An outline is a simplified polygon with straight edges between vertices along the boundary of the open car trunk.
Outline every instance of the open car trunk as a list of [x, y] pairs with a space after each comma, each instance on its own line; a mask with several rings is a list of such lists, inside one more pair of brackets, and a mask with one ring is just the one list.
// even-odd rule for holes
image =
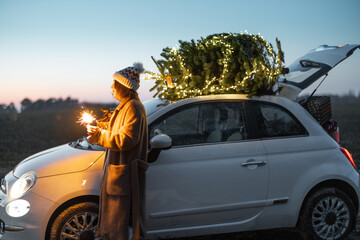
[[333, 68], [338, 64], [350, 56], [358, 48], [360, 48], [360, 44], [354, 44], [350, 45], [348, 44], [346, 45], [338, 46], [334, 46], [322, 45], [310, 51], [305, 55], [294, 61], [287, 69], [288, 73], [281, 75], [279, 79], [279, 87], [280, 89], [279, 94], [292, 100], [295, 100], [302, 91], [311, 85], [317, 80], [321, 77], [325, 75]]
[[[351, 45], [347, 44], [348, 45], [334, 46], [322, 45], [310, 51], [305, 55], [294, 62], [287, 68], [285, 69], [287, 73], [282, 75], [279, 79], [279, 95], [286, 97], [292, 100], [295, 100], [301, 92], [312, 84], [321, 77], [325, 75], [338, 64], [350, 56], [358, 48], [360, 48], [360, 44], [355, 44]], [[323, 127], [329, 134], [331, 136], [339, 143], [339, 129], [336, 122], [332, 118], [331, 105], [330, 96], [310, 96], [310, 98], [305, 99], [299, 103], [323, 126]]]

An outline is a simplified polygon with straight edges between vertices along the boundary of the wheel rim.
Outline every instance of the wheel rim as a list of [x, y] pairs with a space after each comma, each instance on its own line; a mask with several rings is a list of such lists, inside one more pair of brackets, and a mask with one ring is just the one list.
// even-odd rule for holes
[[350, 221], [350, 211], [347, 205], [343, 200], [339, 198], [334, 196], [330, 196], [322, 199], [316, 204], [313, 210], [312, 215], [312, 225], [316, 234], [323, 239], [337, 239], [343, 235], [349, 227]]
[[63, 227], [61, 233], [61, 239], [64, 240], [74, 239], [87, 240], [95, 239], [95, 235], [98, 219], [98, 214], [91, 212], [84, 212], [73, 216], [67, 221], [66, 222]]

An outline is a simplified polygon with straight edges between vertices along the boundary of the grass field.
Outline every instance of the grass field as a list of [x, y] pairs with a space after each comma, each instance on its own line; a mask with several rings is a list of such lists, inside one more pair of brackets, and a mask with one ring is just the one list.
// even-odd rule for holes
[[333, 117], [338, 123], [340, 130], [340, 145], [348, 149], [352, 153], [354, 160], [357, 164], [358, 170], [360, 167], [360, 102], [346, 103], [348, 102], [334, 102], [332, 105], [333, 113]]
[[[81, 109], [79, 108], [71, 108], [73, 109], [31, 111], [22, 113], [0, 114], [0, 178], [10, 171], [20, 161], [33, 154], [46, 149], [75, 140], [86, 135], [86, 129], [77, 123]], [[360, 167], [360, 101], [355, 98], [356, 101], [336, 98], [332, 103], [333, 118], [337, 121], [340, 128], [340, 144], [351, 152], [358, 167]], [[101, 117], [100, 107], [95, 106], [91, 109], [97, 114]]]

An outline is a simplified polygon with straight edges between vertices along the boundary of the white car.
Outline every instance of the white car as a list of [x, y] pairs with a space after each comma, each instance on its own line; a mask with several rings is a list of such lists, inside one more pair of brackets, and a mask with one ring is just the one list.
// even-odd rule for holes
[[[154, 99], [145, 103], [148, 118], [150, 142], [149, 160], [150, 166], [147, 172], [146, 203], [147, 207], [147, 239], [180, 237], [276, 228], [298, 227], [307, 239], [343, 239], [354, 227], [359, 208], [360, 190], [360, 178], [350, 154], [338, 144], [308, 112], [294, 100], [300, 92], [353, 52], [359, 45], [346, 45], [339, 47], [322, 46], [312, 51], [289, 66], [289, 72], [280, 78], [280, 96], [247, 97], [243, 95], [218, 95], [190, 98], [163, 106], [160, 100]], [[104, 160], [104, 149], [91, 145], [81, 139], [75, 142], [50, 149], [31, 156], [21, 162], [1, 180], [0, 203], [0, 232], [4, 239], [12, 240], [67, 239], [93, 239], [97, 221], [100, 179]]]

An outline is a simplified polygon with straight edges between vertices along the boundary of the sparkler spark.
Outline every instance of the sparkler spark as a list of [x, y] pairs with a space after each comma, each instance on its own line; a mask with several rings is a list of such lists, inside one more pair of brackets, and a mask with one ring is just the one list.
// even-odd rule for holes
[[89, 112], [83, 112], [81, 116], [77, 122], [81, 124], [82, 125], [86, 125], [86, 126], [91, 124], [92, 122], [96, 120], [96, 118], [90, 114], [93, 112], [87, 113]]

